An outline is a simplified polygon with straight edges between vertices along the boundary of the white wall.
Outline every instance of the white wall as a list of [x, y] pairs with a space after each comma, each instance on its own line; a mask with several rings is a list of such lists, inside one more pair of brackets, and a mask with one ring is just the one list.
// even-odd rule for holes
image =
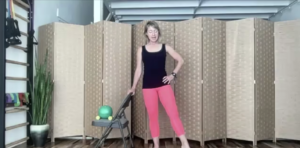
[[95, 23], [100, 21], [104, 19], [103, 16], [103, 9], [104, 5], [103, 0], [93, 0], [93, 22]]
[[86, 25], [91, 23], [92, 21], [93, 23], [93, 0], [35, 0], [34, 7], [35, 7], [34, 14], [34, 24], [35, 36], [37, 39], [38, 31], [38, 27], [47, 24], [54, 22], [66, 22], [72, 24]]
[[270, 18], [271, 21], [286, 21], [300, 19], [300, 2], [297, 2], [289, 8], [284, 9], [283, 11], [278, 13], [278, 14], [273, 17]]
[[[107, 16], [108, 18], [109, 12], [109, 11], [107, 7], [104, 3], [105, 0], [93, 0], [94, 6], [93, 14], [94, 16], [93, 22], [95, 23], [103, 20], [106, 20]], [[108, 21], [114, 21], [114, 17], [110, 17], [112, 18]]]

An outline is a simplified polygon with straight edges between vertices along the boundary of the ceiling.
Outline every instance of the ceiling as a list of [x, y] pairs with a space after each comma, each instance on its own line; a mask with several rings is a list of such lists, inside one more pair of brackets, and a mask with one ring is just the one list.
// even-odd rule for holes
[[208, 17], [216, 19], [225, 20], [233, 20], [247, 18], [254, 18], [269, 19], [273, 15], [279, 12], [284, 8], [288, 7], [292, 4], [298, 0], [104, 0], [106, 6], [112, 14], [116, 21], [133, 24], [137, 23], [143, 20], [150, 20], [173, 21], [178, 21], [190, 19], [197, 17]]

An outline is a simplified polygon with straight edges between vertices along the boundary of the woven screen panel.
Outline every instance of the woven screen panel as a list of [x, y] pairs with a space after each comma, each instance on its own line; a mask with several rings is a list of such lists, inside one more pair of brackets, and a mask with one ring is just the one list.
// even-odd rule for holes
[[300, 20], [289, 21], [275, 22], [275, 68], [276, 84], [275, 82], [276, 90], [276, 105], [275, 109], [276, 121], [276, 138], [292, 139], [296, 140], [300, 140], [300, 127], [299, 129], [300, 121], [300, 102], [299, 98], [300, 94], [299, 87], [300, 89], [300, 62], [299, 58], [300, 52]]
[[[175, 135], [174, 130], [173, 130], [171, 125], [170, 120], [164, 108], [160, 102], [159, 103], [159, 118], [160, 134], [160, 138], [173, 138]], [[156, 21], [158, 24], [161, 30], [161, 36], [159, 40], [160, 43], [163, 43], [172, 47], [173, 49], [174, 47], [174, 33], [175, 35], [174, 28], [174, 22]], [[166, 67], [167, 74], [171, 74], [173, 71], [175, 67], [174, 65], [175, 63], [174, 59], [168, 54], [167, 53], [166, 65], [165, 69]], [[150, 135], [150, 130], [148, 130], [148, 134]], [[172, 88], [174, 88], [174, 86], [172, 83]], [[147, 122], [148, 124], [150, 123], [148, 122]]]
[[54, 138], [59, 137], [80, 135], [84, 135], [84, 26], [70, 24], [60, 23], [54, 23], [54, 86], [54, 96], [53, 119], [54, 117], [53, 136]]
[[[147, 126], [147, 115], [143, 97], [142, 88], [143, 78], [142, 80], [143, 75], [143, 71], [142, 69], [142, 73], [138, 83], [136, 87], [136, 90], [133, 101], [132, 114], [132, 127], [133, 135], [144, 139], [148, 139], [146, 134]], [[137, 65], [137, 54], [138, 48], [141, 48], [146, 43], [146, 39], [144, 35], [144, 26], [146, 22], [144, 21], [139, 23], [138, 23], [133, 26], [133, 55], [132, 60], [133, 58], [133, 64], [132, 73], [134, 77], [134, 75]]]
[[188, 20], [175, 23], [175, 48], [178, 53], [182, 56], [185, 62], [180, 71], [177, 78], [175, 86], [175, 94], [180, 117], [183, 123], [185, 130], [187, 138], [192, 140], [201, 141], [202, 143], [202, 99], [202, 86], [201, 82], [202, 78], [202, 24], [202, 18], [195, 18], [197, 19]]
[[[131, 25], [112, 22], [104, 21], [104, 39], [103, 46], [104, 44], [103, 56], [103, 105], [108, 105], [112, 107], [114, 114], [120, 107], [122, 102], [125, 98], [128, 90], [131, 86], [131, 76], [132, 72], [131, 67], [131, 62], [132, 58], [131, 53], [132, 49], [131, 48], [131, 36], [132, 34], [131, 29]], [[120, 129], [113, 129], [108, 137], [109, 138], [117, 138], [121, 137]], [[131, 104], [126, 110], [126, 116], [131, 125]], [[124, 130], [124, 134], [127, 135], [127, 130]]]
[[209, 18], [203, 18], [203, 137], [204, 141], [210, 140], [221, 139], [226, 138], [226, 43], [226, 34], [225, 22], [211, 19]]
[[91, 125], [92, 122], [98, 114], [98, 110], [101, 105], [102, 107], [102, 89], [103, 67], [103, 61], [102, 63], [103, 57], [103, 22], [99, 22], [97, 23], [88, 25], [84, 27], [85, 38], [84, 55], [84, 61], [85, 83], [85, 104], [84, 102], [85, 107], [84, 111], [85, 135], [90, 136], [96, 138], [101, 138], [102, 134], [102, 128], [98, 127], [95, 127]]
[[272, 22], [260, 19], [255, 19], [255, 67], [255, 91], [256, 97], [255, 95], [256, 123], [255, 131], [257, 140], [261, 140], [274, 139], [275, 135], [275, 83], [274, 85], [275, 78], [275, 74], [274, 51], [274, 23]]
[[227, 125], [227, 138], [239, 139], [244, 140], [254, 141], [254, 78], [254, 19], [242, 19], [244, 20], [232, 21], [226, 22], [226, 82], [226, 91]]
[[[48, 48], [48, 58], [47, 70], [50, 71], [53, 79], [54, 81], [54, 24], [49, 24], [41, 26], [40, 25], [38, 32], [38, 39], [39, 43], [38, 46], [38, 50], [36, 54], [38, 54], [38, 59], [37, 59], [39, 63], [43, 63], [46, 55], [46, 51]], [[53, 119], [52, 115], [53, 107], [53, 100], [49, 108], [48, 115], [48, 123], [50, 127], [49, 128], [49, 132], [48, 136], [50, 137], [52, 136], [53, 128]], [[54, 99], [53, 97], [52, 99]]]

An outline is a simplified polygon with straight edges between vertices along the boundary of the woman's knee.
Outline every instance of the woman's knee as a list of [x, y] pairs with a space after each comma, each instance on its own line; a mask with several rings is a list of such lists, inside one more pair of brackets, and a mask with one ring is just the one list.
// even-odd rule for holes
[[158, 118], [158, 108], [157, 108], [153, 106], [148, 106], [146, 107], [147, 113], [150, 119], [151, 118], [152, 120], [152, 118], [156, 119], [154, 118]]

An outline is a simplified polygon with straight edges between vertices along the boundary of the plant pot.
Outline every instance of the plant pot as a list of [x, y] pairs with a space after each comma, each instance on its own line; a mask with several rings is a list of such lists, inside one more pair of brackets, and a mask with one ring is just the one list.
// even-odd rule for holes
[[46, 124], [44, 125], [31, 125], [30, 128], [30, 136], [31, 136], [34, 147], [44, 147], [46, 143], [48, 137], [49, 125], [50, 124]]

